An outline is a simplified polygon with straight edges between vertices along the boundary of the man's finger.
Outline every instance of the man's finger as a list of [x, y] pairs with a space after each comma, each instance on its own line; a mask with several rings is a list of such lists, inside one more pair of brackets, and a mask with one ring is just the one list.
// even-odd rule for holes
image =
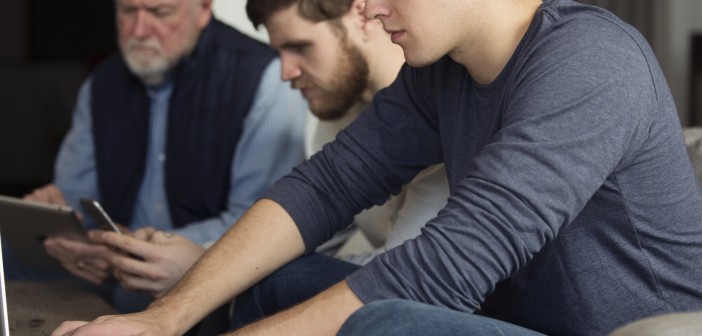
[[58, 188], [53, 185], [49, 185], [46, 189], [47, 196], [49, 200], [50, 203], [63, 205], [67, 204], [62, 193]]
[[110, 253], [109, 255], [105, 255], [104, 257], [86, 259], [86, 262], [90, 264], [94, 268], [103, 272], [109, 272], [111, 269], [112, 264], [111, 263], [111, 258], [114, 253]]
[[54, 244], [58, 248], [63, 248], [79, 256], [83, 257], [91, 257], [97, 254], [103, 253], [106, 249], [106, 247], [101, 245], [95, 244], [90, 242], [78, 241], [61, 237], [51, 237], [46, 240], [49, 240], [48, 244]]
[[151, 248], [152, 244], [127, 235], [121, 235], [114, 232], [98, 230], [91, 230], [88, 234], [91, 241], [108, 245], [133, 255], [146, 259]]
[[174, 235], [173, 233], [161, 231], [157, 231], [152, 234], [150, 241], [153, 243], [158, 244], [166, 244], [170, 242], [173, 239]]
[[94, 284], [98, 285], [102, 284], [105, 279], [107, 278], [108, 274], [104, 273], [100, 274], [97, 274], [89, 270], [87, 265], [83, 265], [79, 266], [78, 264], [65, 264], [64, 267], [70, 272], [76, 276], [81, 278]]
[[146, 228], [141, 228], [135, 231], [133, 235], [135, 238], [146, 241], [150, 240], [152, 236], [156, 231], [156, 229], [152, 227], [144, 227]]
[[64, 322], [56, 329], [51, 333], [51, 336], [67, 336], [72, 334], [74, 330], [88, 323], [89, 322], [79, 321], [67, 321], [65, 322]]
[[153, 279], [154, 277], [153, 273], [154, 267], [147, 262], [142, 261], [131, 257], [120, 255], [114, 255], [110, 260], [115, 270], [121, 272], [126, 273], [137, 276], [143, 278], [149, 279]]
[[131, 274], [123, 272], [117, 271], [113, 274], [120, 282], [124, 288], [131, 290], [143, 290], [151, 293], [158, 292], [161, 291], [155, 286], [156, 282], [152, 280], [147, 279]]
[[71, 244], [66, 245], [64, 240], [53, 238], [47, 238], [44, 242], [44, 246], [47, 253], [54, 258], [63, 261], [74, 261], [77, 259], [84, 258], [90, 256], [90, 254], [83, 253], [82, 255], [73, 249]]
[[29, 194], [24, 196], [24, 199], [33, 201], [49, 203], [61, 205], [66, 205], [66, 202], [61, 191], [53, 184], [48, 185], [34, 190]]

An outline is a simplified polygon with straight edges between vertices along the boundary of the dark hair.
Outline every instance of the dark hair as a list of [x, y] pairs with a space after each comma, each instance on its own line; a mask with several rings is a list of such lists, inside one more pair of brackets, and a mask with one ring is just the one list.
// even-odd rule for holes
[[295, 4], [299, 4], [299, 14], [305, 19], [316, 22], [339, 19], [350, 10], [354, 0], [248, 0], [246, 7], [247, 14], [254, 27], [257, 27], [265, 22], [274, 12], [285, 9]]

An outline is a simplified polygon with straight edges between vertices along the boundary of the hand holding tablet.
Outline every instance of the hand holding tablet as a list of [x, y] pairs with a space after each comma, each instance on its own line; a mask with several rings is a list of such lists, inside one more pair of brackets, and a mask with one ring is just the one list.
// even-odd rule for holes
[[58, 262], [47, 254], [42, 243], [49, 236], [63, 236], [72, 238], [79, 241], [86, 241], [85, 232], [73, 209], [67, 206], [25, 200], [0, 195], [0, 231], [5, 241], [9, 243], [17, 257], [21, 261], [37, 267], [51, 267], [55, 268], [59, 266]]

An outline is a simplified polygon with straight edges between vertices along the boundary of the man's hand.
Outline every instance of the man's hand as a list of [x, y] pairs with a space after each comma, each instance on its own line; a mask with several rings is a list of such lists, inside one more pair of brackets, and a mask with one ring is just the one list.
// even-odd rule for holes
[[[43, 243], [48, 255], [58, 260], [61, 265], [71, 273], [92, 283], [96, 284], [100, 284], [110, 275], [111, 271], [109, 260], [110, 251], [104, 246], [96, 245], [89, 242], [82, 237], [53, 236], [47, 238]], [[24, 200], [47, 203], [65, 206], [66, 202], [62, 193], [53, 183], [37, 189], [31, 193], [24, 196]]]
[[25, 201], [26, 200], [53, 204], [60, 205], [66, 205], [66, 202], [62, 193], [54, 184], [49, 184], [43, 187], [35, 189], [31, 193], [24, 196]]
[[52, 332], [51, 336], [80, 336], [97, 335], [120, 336], [132, 336], [137, 335], [150, 336], [175, 335], [176, 333], [172, 325], [169, 325], [163, 315], [159, 316], [153, 310], [139, 313], [126, 315], [120, 315], [102, 316], [90, 323], [77, 321], [68, 321], [61, 324], [57, 329]]
[[[95, 322], [85, 325], [75, 322], [66, 324], [55, 331], [53, 336], [73, 335], [78, 336], [103, 335], [166, 335], [183, 334], [209, 313], [262, 279], [278, 268], [303, 254], [304, 242], [292, 219], [282, 207], [273, 201], [264, 199], [259, 201], [240, 218], [219, 241], [212, 246], [203, 257], [173, 288], [153, 302], [146, 311], [137, 314], [99, 318]], [[150, 261], [154, 259], [148, 252], [155, 243], [111, 232], [90, 232], [91, 239], [118, 247], [127, 253], [142, 256], [144, 260], [124, 259], [124, 265], [116, 263], [121, 270], [127, 271], [126, 265], [138, 266], [140, 273], [149, 274]], [[335, 322], [339, 326], [352, 311], [335, 308], [327, 310], [344, 313]], [[164, 243], [180, 240], [172, 240], [164, 235]], [[150, 239], [157, 242], [155, 230]], [[174, 258], [170, 256], [170, 260], [181, 261], [182, 257]], [[289, 328], [281, 334], [294, 330], [302, 330]], [[161, 244], [168, 248], [171, 244]]]
[[151, 228], [146, 228], [135, 231], [133, 236], [121, 235], [112, 232], [102, 231], [91, 231], [89, 235], [91, 241], [111, 246], [126, 253], [112, 255], [110, 262], [114, 268], [114, 276], [121, 281], [122, 285], [128, 289], [149, 291], [154, 297], [159, 297], [169, 290], [200, 257], [206, 251], [203, 247], [181, 236], [166, 232], [155, 230]]
[[48, 255], [58, 260], [61, 265], [71, 273], [92, 283], [97, 284], [103, 283], [110, 275], [112, 271], [110, 261], [111, 256], [116, 253], [105, 246], [92, 243], [83, 239], [60, 236], [48, 237], [43, 243]]

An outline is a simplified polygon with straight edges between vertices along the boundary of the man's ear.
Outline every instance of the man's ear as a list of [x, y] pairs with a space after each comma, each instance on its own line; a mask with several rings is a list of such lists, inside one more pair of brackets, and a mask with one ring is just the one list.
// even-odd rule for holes
[[200, 29], [204, 29], [204, 28], [209, 22], [212, 16], [212, 0], [199, 0], [199, 4], [197, 4], [198, 16], [198, 25]]

